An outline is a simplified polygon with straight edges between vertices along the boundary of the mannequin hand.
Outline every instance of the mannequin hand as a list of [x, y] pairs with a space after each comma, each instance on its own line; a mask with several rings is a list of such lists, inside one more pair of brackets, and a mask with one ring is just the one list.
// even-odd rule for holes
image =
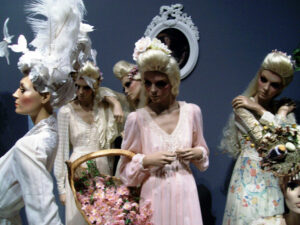
[[113, 110], [114, 117], [117, 123], [122, 123], [124, 119], [124, 114], [121, 106], [119, 102], [118, 103], [114, 105]]
[[113, 110], [113, 114], [115, 119], [117, 123], [122, 123], [124, 118], [124, 114], [120, 103], [115, 97], [109, 96], [105, 96], [104, 99], [107, 103], [109, 103]]
[[253, 101], [249, 98], [245, 96], [240, 96], [242, 95], [235, 97], [232, 102], [232, 105], [235, 110], [239, 108], [245, 108], [251, 110], [255, 112], [259, 115], [262, 116], [262, 114], [266, 111], [262, 106], [257, 103]]
[[167, 152], [158, 152], [148, 155], [146, 155], [143, 160], [143, 167], [146, 168], [151, 166], [155, 166], [159, 167], [172, 163], [175, 159], [176, 161], [176, 155], [175, 153]]
[[65, 205], [66, 198], [66, 194], [61, 194], [60, 196], [59, 194], [59, 199], [62, 205]]
[[289, 103], [283, 105], [278, 109], [277, 114], [281, 115], [285, 117], [286, 117], [287, 114], [293, 111], [296, 107], [295, 101], [294, 103], [293, 101]]
[[192, 148], [188, 149], [178, 150], [176, 151], [177, 157], [177, 158], [185, 160], [199, 160], [203, 158], [203, 150], [200, 148]]

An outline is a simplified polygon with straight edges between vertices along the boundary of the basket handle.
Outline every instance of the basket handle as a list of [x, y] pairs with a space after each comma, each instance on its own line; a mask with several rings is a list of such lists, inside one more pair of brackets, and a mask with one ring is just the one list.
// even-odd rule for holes
[[77, 159], [73, 162], [69, 161], [69, 160], [65, 162], [67, 166], [69, 183], [74, 196], [77, 207], [88, 224], [91, 225], [87, 217], [83, 212], [81, 209], [81, 205], [77, 200], [76, 195], [76, 191], [74, 187], [74, 173], [77, 167], [86, 161], [89, 160], [100, 157], [107, 156], [113, 156], [120, 155], [125, 156], [131, 159], [131, 158], [136, 154], [132, 152], [127, 150], [119, 149], [107, 149], [105, 150], [101, 150], [87, 154]]

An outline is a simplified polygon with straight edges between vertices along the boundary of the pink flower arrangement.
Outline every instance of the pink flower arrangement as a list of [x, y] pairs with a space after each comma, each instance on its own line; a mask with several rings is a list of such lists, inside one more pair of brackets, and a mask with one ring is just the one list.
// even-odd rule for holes
[[142, 207], [139, 204], [139, 193], [138, 189], [130, 189], [117, 181], [110, 176], [105, 176], [98, 174], [95, 176], [91, 176], [90, 173], [84, 173], [84, 176], [75, 181], [75, 186], [77, 198], [81, 205], [81, 208], [91, 224], [102, 225], [128, 225], [132, 224], [139, 225], [153, 225], [150, 221], [152, 214], [151, 206], [150, 202], [145, 202]]

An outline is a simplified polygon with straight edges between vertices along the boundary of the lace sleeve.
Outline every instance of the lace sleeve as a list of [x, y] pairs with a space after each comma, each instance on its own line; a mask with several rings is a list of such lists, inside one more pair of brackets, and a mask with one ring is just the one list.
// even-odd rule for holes
[[262, 116], [259, 121], [260, 122], [263, 124], [267, 125], [271, 123], [277, 126], [284, 124], [296, 124], [296, 121], [294, 113], [290, 113], [285, 117], [282, 116], [277, 114], [275, 115], [270, 112], [265, 112]]
[[239, 108], [234, 111], [235, 113], [235, 124], [238, 129], [244, 134], [249, 134], [252, 140], [256, 142], [260, 140], [261, 139], [263, 135], [262, 130], [263, 132], [263, 127], [262, 125], [250, 111], [244, 108]]
[[59, 194], [64, 194], [65, 192], [65, 180], [67, 169], [65, 163], [65, 161], [69, 159], [69, 150], [70, 146], [69, 137], [69, 122], [70, 110], [67, 105], [63, 107], [62, 107], [58, 113], [57, 117], [58, 121], [58, 130], [59, 140], [57, 153], [54, 164], [54, 174], [56, 178], [57, 182], [58, 190]]

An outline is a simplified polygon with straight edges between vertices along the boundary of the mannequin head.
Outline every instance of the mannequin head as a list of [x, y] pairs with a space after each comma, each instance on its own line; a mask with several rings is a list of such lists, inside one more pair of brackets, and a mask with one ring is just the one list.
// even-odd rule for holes
[[244, 93], [244, 95], [249, 97], [253, 97], [257, 94], [259, 89], [259, 85], [261, 82], [261, 78], [265, 73], [271, 74], [272, 77], [277, 77], [275, 82], [279, 84], [274, 85], [277, 86], [276, 91], [276, 92], [269, 96], [273, 98], [280, 94], [283, 89], [292, 81], [294, 73], [293, 66], [290, 56], [288, 56], [284, 53], [276, 50], [274, 50], [265, 57], [256, 75], [252, 81], [250, 83], [248, 87]]
[[18, 89], [13, 93], [13, 97], [15, 98], [15, 104], [16, 110], [15, 108], [16, 113], [24, 115], [29, 115], [32, 119], [34, 123], [39, 122], [34, 119], [39, 116], [41, 120], [47, 117], [51, 114], [52, 114], [52, 108], [50, 102], [50, 97], [51, 99], [50, 93], [40, 93], [38, 92], [29, 78], [29, 76], [24, 76], [20, 81], [20, 85]]
[[113, 70], [113, 71], [115, 75], [121, 82], [125, 93], [130, 104], [134, 106], [136, 108], [140, 101], [142, 91], [141, 78], [141, 77], [136, 65], [135, 65], [123, 60], [121, 60], [114, 65]]
[[158, 71], [146, 71], [143, 76], [145, 89], [146, 91], [147, 97], [149, 101], [147, 102], [150, 102], [158, 104], [168, 104], [174, 100], [174, 96], [172, 92], [172, 87], [167, 75]]
[[180, 71], [178, 65], [176, 61], [173, 57], [166, 54], [163, 51], [154, 49], [151, 49], [147, 50], [143, 53], [139, 55], [137, 62], [142, 74], [142, 78], [144, 81], [144, 76], [146, 72], [152, 72], [153, 75], [155, 71], [166, 75], [169, 81], [172, 88], [171, 89], [172, 94], [175, 98], [177, 96], [179, 92], [180, 78]]
[[284, 195], [285, 199], [285, 203], [288, 213], [295, 214], [299, 216], [300, 218], [300, 179], [293, 180], [289, 180], [289, 178], [284, 178], [286, 179], [282, 179], [281, 184], [281, 189]]

